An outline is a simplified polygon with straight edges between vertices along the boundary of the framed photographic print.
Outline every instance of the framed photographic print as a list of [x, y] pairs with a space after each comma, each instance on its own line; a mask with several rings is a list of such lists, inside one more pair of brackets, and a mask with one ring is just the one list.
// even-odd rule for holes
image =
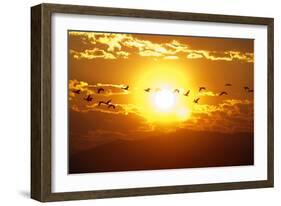
[[41, 202], [148, 195], [273, 187], [274, 172], [273, 165], [273, 18], [266, 18], [128, 9], [48, 4], [41, 4], [31, 8], [31, 71], [32, 75], [31, 90], [32, 125], [31, 132], [31, 197]]

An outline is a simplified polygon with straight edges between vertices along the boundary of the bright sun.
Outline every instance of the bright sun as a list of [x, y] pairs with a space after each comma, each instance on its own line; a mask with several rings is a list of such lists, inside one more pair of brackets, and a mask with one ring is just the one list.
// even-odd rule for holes
[[[188, 75], [184, 71], [181, 66], [182, 65], [177, 65], [177, 67], [171, 67], [168, 65], [160, 65], [149, 65], [149, 69], [145, 72], [141, 73], [136, 80], [136, 85], [135, 87], [138, 92], [134, 93], [134, 100], [135, 104], [141, 108], [142, 114], [147, 120], [159, 123], [166, 123], [183, 122], [189, 119], [192, 113], [192, 103], [190, 103], [193, 98], [192, 94], [188, 97], [183, 95], [187, 88], [192, 88], [191, 84], [188, 84]], [[176, 88], [180, 92], [174, 92]]]
[[155, 93], [153, 97], [153, 101], [156, 107], [162, 110], [167, 110], [171, 108], [175, 105], [176, 101], [176, 99], [174, 93], [166, 89], [162, 89], [164, 90]]

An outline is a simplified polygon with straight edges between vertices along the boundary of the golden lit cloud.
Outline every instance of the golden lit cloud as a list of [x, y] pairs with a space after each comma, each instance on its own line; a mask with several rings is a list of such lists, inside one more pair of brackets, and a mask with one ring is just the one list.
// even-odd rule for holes
[[[81, 93], [84, 94], [89, 95], [93, 95], [97, 94], [100, 96], [105, 96], [120, 95], [124, 95], [129, 93], [127, 90], [121, 89], [127, 86], [126, 85], [120, 84], [108, 84], [96, 83], [98, 84], [91, 85], [85, 82], [76, 80], [69, 80], [69, 84], [70, 96], [74, 96], [75, 92], [72, 91], [77, 90], [81, 90]], [[103, 89], [99, 94], [99, 89], [103, 88], [101, 89]]]
[[95, 48], [91, 50], [88, 50], [88, 49], [81, 52], [76, 51], [72, 50], [70, 50], [70, 54], [72, 54], [74, 59], [93, 59], [97, 58], [110, 59], [116, 59], [116, 57], [112, 54], [100, 49]]
[[183, 123], [185, 127], [188, 126], [195, 130], [208, 131], [213, 131], [225, 133], [238, 132], [245, 132], [252, 131], [253, 127], [253, 101], [246, 100], [232, 99], [228, 99], [217, 105], [210, 105], [206, 104], [202, 105], [196, 105], [193, 109], [193, 114], [190, 121]]
[[207, 91], [205, 92], [201, 92], [197, 95], [200, 96], [218, 96], [220, 95], [211, 91]]
[[139, 54], [140, 56], [153, 57], [159, 57], [163, 55], [162, 53], [156, 51], [150, 50], [142, 50], [144, 51], [140, 51]]
[[116, 50], [120, 51], [122, 47], [121, 42], [126, 39], [129, 38], [128, 35], [124, 34], [104, 34], [103, 36], [97, 39], [97, 42], [104, 44], [108, 46], [107, 51], [114, 52]]
[[140, 116], [142, 116], [140, 110], [141, 110], [138, 106], [131, 104], [113, 104], [115, 105], [115, 109], [108, 109], [107, 105], [103, 105], [99, 106], [97, 101], [93, 103], [87, 104], [82, 104], [78, 102], [72, 102], [71, 106], [70, 107], [73, 111], [85, 113], [92, 112], [99, 112], [108, 114], [119, 115], [125, 115], [134, 114]]
[[129, 56], [130, 55], [129, 52], [123, 51], [117, 51], [116, 53], [118, 57], [127, 59]]
[[245, 53], [237, 51], [230, 51], [220, 52], [201, 50], [190, 50], [186, 53], [188, 53], [186, 57], [189, 59], [196, 59], [203, 58], [214, 61], [239, 61], [252, 63], [253, 61], [253, 53]]
[[163, 43], [156, 43], [148, 40], [144, 40], [134, 37], [130, 34], [112, 34], [106, 33], [84, 32], [75, 32], [73, 31], [68, 33], [71, 36], [77, 37], [81, 37], [82, 41], [94, 45], [95, 49], [88, 49], [81, 51], [77, 51], [71, 50], [70, 52], [74, 59], [89, 59], [100, 58], [109, 59], [128, 58], [131, 56], [137, 55], [143, 57], [151, 57], [169, 59], [179, 59], [185, 56], [188, 59], [204, 59], [214, 61], [236, 61], [250, 63], [254, 61], [253, 53], [236, 51], [231, 50], [227, 51], [214, 51], [195, 49], [191, 49], [191, 45], [188, 45], [175, 40], [169, 42]]
[[[191, 129], [200, 131], [204, 130], [213, 131], [217, 131], [223, 127], [225, 129], [219, 132], [233, 132], [235, 127], [235, 132], [239, 131], [243, 132], [249, 130], [253, 127], [252, 123], [253, 119], [253, 101], [245, 99], [223, 99], [219, 104], [194, 104], [190, 98], [191, 103], [185, 103], [185, 101], [180, 105], [177, 103], [179, 107], [175, 109], [177, 119], [181, 121], [179, 123], [176, 127], [172, 127], [176, 130], [187, 126]], [[121, 89], [126, 85], [118, 84], [103, 84], [99, 83], [94, 85], [91, 85], [86, 82], [74, 80], [69, 80], [69, 87], [70, 91], [80, 89], [82, 94], [77, 95], [71, 92], [70, 93], [70, 107], [73, 111], [85, 113], [92, 112], [98, 112], [110, 115], [122, 115], [126, 116], [132, 114], [139, 116], [142, 119], [147, 119], [147, 124], [149, 124], [151, 128], [157, 128], [157, 118], [147, 118], [147, 115], [154, 115], [150, 112], [148, 107], [142, 107], [136, 104], [123, 102], [124, 103], [114, 101], [113, 103], [115, 107], [109, 109], [106, 104], [99, 105], [99, 101], [103, 100], [104, 101], [111, 99], [115, 95], [119, 95], [128, 94], [132, 95], [141, 91], [142, 90], [136, 90], [132, 88], [130, 93]], [[196, 94], [201, 97], [207, 97], [209, 96], [214, 97], [219, 95], [212, 91], [207, 91]], [[94, 101], [89, 103], [83, 100], [84, 99], [78, 96], [84, 94], [84, 96], [89, 94], [93, 96]], [[98, 93], [98, 89], [102, 88], [105, 90], [101, 93]], [[166, 116], [159, 116], [159, 118], [163, 118]], [[157, 97], [157, 96], [154, 95], [150, 98]], [[243, 124], [243, 127], [238, 125]], [[141, 96], [143, 99], [145, 96]], [[171, 90], [171, 95], [173, 94]]]
[[72, 37], [79, 38], [83, 44], [87, 44], [94, 45], [96, 44], [96, 41], [99, 35], [97, 33], [93, 32], [88, 32], [74, 31], [70, 31], [69, 34]]
[[175, 54], [181, 52], [186, 52], [188, 51], [188, 47], [190, 46], [181, 43], [175, 40], [173, 40], [169, 43], [165, 43], [165, 46], [172, 49], [170, 51], [171, 54]]
[[187, 56], [188, 59], [195, 59], [204, 58], [204, 55], [194, 52], [195, 53], [188, 53]]
[[165, 56], [164, 59], [179, 59], [179, 57], [177, 56]]
[[[253, 102], [246, 100], [235, 100], [225, 100], [221, 103], [217, 105], [210, 105], [206, 104], [202, 105], [195, 105], [192, 110], [192, 115], [187, 119], [182, 119], [184, 120], [175, 127], [173, 127], [173, 130], [176, 130], [187, 127], [192, 130], [205, 131], [213, 131], [226, 133], [233, 132], [246, 132], [251, 130], [253, 126]], [[142, 108], [132, 104], [115, 104], [116, 106], [115, 110], [110, 110], [105, 106], [98, 106], [97, 102], [89, 105], [78, 104], [76, 105], [72, 103], [71, 108], [73, 111], [85, 113], [92, 112], [99, 112], [104, 113], [110, 115], [119, 115], [126, 116], [132, 114], [136, 115], [144, 119]], [[154, 123], [150, 121], [147, 121], [147, 125], [148, 123], [151, 131], [152, 128], [157, 128], [157, 122]], [[243, 127], [240, 127], [242, 123]], [[225, 128], [222, 131], [221, 128]]]

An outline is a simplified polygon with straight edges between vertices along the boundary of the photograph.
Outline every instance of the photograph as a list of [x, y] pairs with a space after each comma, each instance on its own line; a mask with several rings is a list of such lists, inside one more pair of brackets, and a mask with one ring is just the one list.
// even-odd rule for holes
[[254, 165], [254, 39], [171, 35], [159, 34], [143, 34], [94, 31], [67, 30], [68, 78], [68, 109], [68, 174], [174, 169], [218, 167]]

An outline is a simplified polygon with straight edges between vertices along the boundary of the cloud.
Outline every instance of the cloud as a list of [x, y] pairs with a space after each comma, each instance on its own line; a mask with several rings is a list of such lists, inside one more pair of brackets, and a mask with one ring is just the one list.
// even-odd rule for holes
[[163, 55], [162, 53], [156, 51], [150, 50], [143, 50], [145, 51], [140, 51], [139, 54], [141, 56], [145, 56], [148, 57], [146, 56], [153, 57], [159, 57]]
[[129, 57], [130, 53], [125, 51], [117, 51], [116, 53], [118, 57], [127, 59]]
[[166, 56], [162, 58], [166, 59], [179, 59], [179, 57], [177, 56]]
[[254, 119], [253, 110], [253, 101], [246, 100], [228, 99], [217, 105], [207, 105], [209, 104], [201, 105], [195, 105], [192, 112], [192, 116], [190, 120], [184, 123], [184, 127], [188, 126], [194, 130], [207, 131], [212, 131], [225, 133], [246, 132], [253, 131], [253, 117]]
[[97, 35], [98, 37], [97, 33], [91, 32], [86, 32], [74, 31], [70, 31], [69, 34], [70, 36], [75, 37], [82, 37], [80, 38], [84, 41], [88, 41], [93, 44], [95, 44], [96, 43]]
[[[103, 112], [105, 113], [118, 115], [119, 114], [127, 116], [128, 115], [132, 113], [141, 116], [140, 108], [135, 105], [131, 104], [113, 104], [115, 105], [115, 109], [108, 109], [108, 106], [106, 105], [102, 105], [98, 106], [98, 103], [94, 103], [90, 105], [86, 105], [83, 109], [88, 112], [91, 111], [96, 111]], [[80, 111], [82, 111], [81, 109]]]
[[187, 54], [187, 58], [190, 59], [195, 59], [204, 58], [204, 55], [199, 53], [194, 52], [194, 53], [191, 52]]
[[69, 91], [69, 100], [72, 100], [73, 97], [75, 97], [75, 93], [72, 91], [77, 90], [81, 90], [79, 91], [84, 92], [88, 94], [88, 88], [87, 90], [88, 84], [88, 83], [83, 81], [73, 80], [69, 80], [69, 85], [68, 85], [70, 93]]
[[88, 49], [81, 52], [76, 51], [72, 50], [70, 50], [70, 54], [72, 55], [74, 59], [93, 59], [97, 58], [110, 59], [116, 59], [116, 57], [112, 54], [100, 49], [99, 49], [96, 48], [88, 50]]
[[[151, 135], [155, 132], [160, 133], [167, 132], [172, 133], [182, 129], [187, 129], [198, 131], [204, 131], [225, 133], [248, 132], [253, 132], [253, 120], [254, 116], [253, 105], [253, 100], [233, 99], [226, 99], [217, 104], [194, 104], [190, 107], [191, 113], [189, 118], [170, 127], [164, 127], [156, 121], [153, 121], [146, 118], [143, 108], [129, 102], [130, 96], [124, 96], [125, 95], [131, 95], [123, 90], [123, 84], [108, 84], [102, 83], [90, 84], [84, 81], [70, 80], [69, 83], [69, 87], [70, 91], [74, 89], [80, 89], [82, 94], [77, 94], [69, 92], [70, 97], [69, 100], [70, 111], [80, 117], [84, 117], [79, 124], [84, 124], [88, 125], [85, 131], [80, 131], [85, 136], [96, 136], [99, 138], [110, 134], [106, 132], [111, 132], [117, 138], [125, 138], [125, 135], [134, 131], [139, 133], [144, 132]], [[118, 102], [111, 102], [115, 105], [115, 109], [106, 107], [108, 105], [97, 105], [100, 100], [110, 100], [111, 95], [121, 95], [125, 98], [124, 102], [120, 96], [117, 98], [112, 98]], [[120, 131], [117, 127], [111, 126], [112, 121], [121, 121], [124, 130]], [[93, 103], [84, 101], [82, 97], [87, 94], [91, 94], [94, 99]], [[211, 91], [206, 91], [199, 94], [203, 96], [217, 96], [218, 94]], [[105, 89], [104, 93], [98, 94], [97, 91], [101, 87]], [[94, 133], [88, 134], [84, 134], [86, 130]], [[128, 131], [124, 129], [126, 124], [129, 126]], [[119, 125], [121, 123], [117, 122], [113, 124]], [[98, 124], [95, 126], [91, 126], [91, 124]], [[131, 128], [132, 121], [134, 128]], [[97, 140], [103, 142], [108, 142], [101, 140]], [[101, 125], [103, 121], [105, 125]], [[109, 126], [115, 128], [108, 128]]]
[[123, 58], [127, 59], [134, 56], [143, 57], [152, 57], [164, 59], [179, 59], [185, 57], [190, 60], [197, 59], [204, 59], [212, 61], [236, 61], [240, 62], [251, 63], [254, 61], [254, 57], [253, 53], [236, 51], [231, 50], [227, 51], [210, 51], [206, 50], [192, 49], [190, 45], [179, 42], [180, 41], [173, 40], [169, 42], [161, 43], [157, 43], [147, 40], [140, 39], [130, 34], [124, 34], [85, 32], [75, 32], [73, 31], [68, 34], [78, 38], [80, 37], [82, 41], [95, 47], [92, 49], [88, 49], [81, 51], [76, 51], [72, 49], [70, 53], [74, 59], [93, 59], [97, 58], [110, 59], [116, 59]]
[[229, 51], [219, 52], [215, 51], [197, 50], [190, 50], [186, 53], [188, 53], [186, 57], [189, 59], [195, 59], [204, 58], [208, 60], [217, 61], [238, 61], [251, 63], [254, 61], [253, 57], [254, 59], [253, 53], [245, 53], [237, 51]]
[[88, 83], [83, 81], [79, 81], [75, 79], [76, 80], [69, 80], [69, 89], [83, 89], [88, 86]]
[[173, 49], [171, 50], [170, 51], [171, 54], [175, 54], [181, 52], [187, 52], [189, 49], [188, 50], [189, 46], [190, 45], [183, 44], [175, 40], [173, 40], [169, 43], [168, 43], [163, 44], [167, 47]]
[[150, 123], [144, 118], [135, 113], [128, 113], [127, 115], [119, 113], [115, 114], [97, 110], [93, 109], [86, 112], [76, 111], [71, 109], [69, 113], [69, 127], [71, 128], [70, 139], [72, 147], [71, 149], [73, 154], [81, 150], [85, 150], [85, 148], [93, 147], [120, 139], [131, 140], [137, 139], [146, 138], [148, 134], [152, 131], [152, 127]]
[[[158, 125], [148, 121], [143, 117], [137, 113], [133, 112], [128, 113], [127, 115], [123, 112], [112, 113], [100, 110], [95, 107], [91, 108], [88, 112], [79, 112], [74, 110], [70, 110], [70, 125], [71, 129], [70, 138], [72, 148], [71, 149], [71, 153], [75, 153], [90, 148], [118, 140], [126, 140], [130, 141], [137, 140], [144, 138], [165, 137], [171, 137], [180, 134], [187, 138], [195, 132], [201, 132], [202, 135], [207, 135], [211, 132], [226, 134], [228, 134], [223, 136], [228, 139], [228, 135], [239, 133], [253, 133], [253, 102], [246, 100], [239, 100], [229, 99], [216, 106], [212, 105], [196, 105], [191, 118], [186, 121], [170, 127], [163, 125]], [[135, 110], [134, 105], [127, 105], [129, 110]], [[120, 110], [124, 111], [126, 110], [124, 105], [120, 105]]]
[[[74, 153], [89, 147], [93, 147], [121, 139], [130, 140], [136, 140], [142, 138], [152, 138], [155, 136], [168, 135], [172, 136], [177, 133], [185, 130], [205, 132], [234, 133], [241, 132], [245, 132], [249, 133], [253, 132], [253, 101], [237, 99], [227, 99], [216, 105], [202, 104], [193, 104], [191, 111], [192, 111], [190, 118], [185, 121], [169, 126], [156, 123], [158, 122], [149, 121], [143, 114], [143, 109], [134, 104], [126, 103], [114, 103], [115, 109], [108, 109], [106, 105], [98, 106], [97, 102], [101, 96], [97, 94], [93, 94], [94, 102], [88, 103], [78, 96], [70, 101], [70, 109], [69, 116], [71, 131], [71, 139], [72, 151]], [[121, 84], [96, 84], [92, 85], [83, 81], [71, 80], [69, 84], [69, 88], [81, 89], [85, 92], [92, 91], [101, 86], [105, 88], [113, 88], [117, 90], [124, 86]]]
[[[124, 115], [128, 115], [132, 113], [141, 116], [140, 108], [133, 104], [125, 103], [118, 103], [111, 101], [115, 108], [108, 108], [108, 105], [103, 104], [99, 105], [99, 101], [107, 101], [114, 97], [118, 96], [119, 101], [121, 96], [127, 95], [131, 92], [123, 89], [122, 88], [127, 85], [119, 84], [109, 84], [99, 83], [91, 85], [86, 82], [75, 80], [69, 80], [69, 93], [70, 109], [77, 112], [87, 113], [93, 111], [100, 112], [117, 115], [119, 114]], [[82, 99], [78, 97], [86, 97], [86, 95], [91, 95], [93, 98], [93, 102], [87, 102]], [[80, 94], [77, 94], [73, 91], [80, 90]], [[105, 89], [99, 93], [98, 92], [99, 88]]]
[[77, 112], [87, 113], [92, 112], [98, 112], [110, 114], [115, 115], [120, 115], [124, 116], [125, 119], [127, 115], [134, 114], [139, 116], [143, 116], [141, 110], [141, 108], [135, 105], [131, 104], [126, 104], [114, 103], [115, 108], [108, 108], [108, 106], [103, 104], [102, 105], [98, 105], [98, 102], [96, 102], [89, 104], [82, 104], [79, 102], [72, 102], [70, 106], [70, 109]]
[[204, 91], [206, 92], [201, 92], [197, 95], [202, 96], [219, 96], [219, 94], [217, 93], [215, 93], [211, 91]]
[[[97, 83], [92, 85], [87, 83], [87, 82], [75, 80], [69, 80], [69, 91], [77, 90], [81, 90], [81, 93], [83, 93], [87, 95], [94, 95], [98, 94], [99, 96], [107, 96], [107, 97], [115, 95], [125, 95], [129, 93], [129, 91], [123, 89], [121, 89], [127, 85], [121, 84], [111, 84]], [[98, 92], [98, 90], [101, 88], [102, 88], [105, 90], [99, 93]], [[75, 96], [75, 93], [71, 92], [70, 91], [70, 96]]]
[[162, 54], [163, 55], [169, 54], [173, 54], [176, 52], [173, 50], [171, 50], [166, 47], [165, 44], [161, 44], [150, 42], [152, 41], [145, 40], [141, 40], [137, 38], [135, 38], [131, 36], [132, 37], [127, 39], [122, 43], [126, 46], [131, 47], [129, 48], [134, 48], [138, 49], [139, 52], [150, 51], [151, 51]]
[[117, 50], [120, 51], [122, 48], [122, 42], [127, 41], [131, 39], [131, 36], [126, 34], [114, 34], [104, 33], [100, 33], [100, 37], [95, 40], [99, 43], [107, 45], [107, 51], [113, 52]]
[[[189, 119], [186, 120], [183, 124], [196, 130], [208, 130], [212, 131], [223, 127], [225, 132], [231, 132], [241, 130], [250, 130], [253, 126], [253, 100], [227, 99], [218, 104], [193, 104], [191, 111], [192, 113]], [[125, 101], [122, 102], [122, 98], [118, 97], [118, 102], [113, 102], [116, 109], [110, 108], [106, 105], [98, 105], [98, 102], [108, 100], [115, 95], [130, 95], [128, 91], [122, 89], [123, 84], [109, 84], [99, 83], [91, 85], [86, 82], [74, 80], [69, 80], [69, 87], [70, 91], [79, 89], [81, 90], [82, 94], [86, 95], [91, 94], [95, 101], [89, 103], [80, 98], [74, 98], [77, 94], [70, 92], [70, 98], [69, 96], [71, 110], [83, 113], [98, 112], [113, 115], [121, 115], [125, 119], [132, 114], [145, 119], [145, 116], [142, 108], [134, 104], [129, 103], [126, 99], [131, 97], [125, 97]], [[214, 97], [219, 95], [211, 91], [199, 92], [199, 96], [207, 96]], [[104, 92], [98, 94], [97, 92], [99, 88], [104, 88]]]

